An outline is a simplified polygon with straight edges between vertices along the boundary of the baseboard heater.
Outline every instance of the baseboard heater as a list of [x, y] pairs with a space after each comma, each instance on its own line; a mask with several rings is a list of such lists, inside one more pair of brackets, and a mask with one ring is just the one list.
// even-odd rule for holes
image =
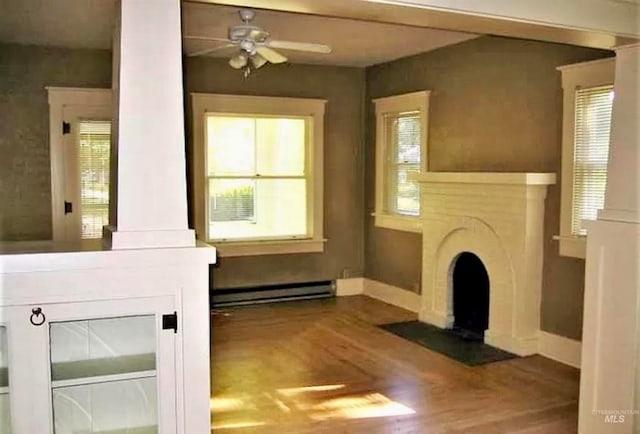
[[211, 292], [211, 303], [212, 307], [234, 306], [243, 305], [286, 301], [335, 297], [335, 286], [333, 281], [319, 281], [313, 282], [273, 285], [244, 288], [216, 289]]

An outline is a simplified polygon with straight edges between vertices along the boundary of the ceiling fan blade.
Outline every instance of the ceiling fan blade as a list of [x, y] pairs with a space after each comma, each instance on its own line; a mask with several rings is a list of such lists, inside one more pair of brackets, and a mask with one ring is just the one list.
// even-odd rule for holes
[[236, 69], [240, 69], [246, 66], [248, 61], [248, 57], [246, 53], [244, 52], [240, 52], [232, 57], [229, 61], [229, 65], [233, 68]]
[[266, 59], [258, 53], [257, 53], [252, 56], [251, 55], [251, 60], [256, 70], [268, 63], [267, 59]]
[[216, 37], [206, 36], [188, 35], [184, 35], [183, 38], [186, 39], [194, 40], [209, 41], [217, 41], [230, 43], [233, 41], [231, 41], [227, 38]]
[[284, 49], [311, 52], [325, 54], [329, 54], [332, 50], [330, 46], [322, 44], [308, 43], [296, 42], [288, 41], [270, 40], [265, 44], [270, 47]]
[[255, 49], [261, 56], [271, 63], [277, 64], [286, 62], [287, 58], [276, 51], [268, 47], [264, 46], [259, 46]]
[[236, 45], [232, 44], [227, 44], [225, 45], [219, 46], [207, 49], [205, 49], [197, 51], [190, 53], [187, 54], [188, 57], [202, 56], [210, 54], [214, 52], [233, 47]]

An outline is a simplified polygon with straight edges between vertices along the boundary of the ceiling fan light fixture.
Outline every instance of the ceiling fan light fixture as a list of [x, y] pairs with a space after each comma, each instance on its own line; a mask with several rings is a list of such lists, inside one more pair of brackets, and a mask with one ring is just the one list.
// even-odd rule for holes
[[236, 69], [240, 69], [246, 66], [248, 62], [249, 57], [247, 53], [245, 51], [241, 51], [238, 53], [229, 60], [229, 64], [232, 68]]

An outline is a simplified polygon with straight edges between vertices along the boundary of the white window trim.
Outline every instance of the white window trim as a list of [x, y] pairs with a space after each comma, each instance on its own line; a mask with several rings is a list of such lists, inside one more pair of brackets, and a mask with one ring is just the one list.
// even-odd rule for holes
[[62, 126], [64, 119], [64, 108], [68, 106], [113, 106], [112, 89], [57, 87], [47, 86], [49, 110], [49, 136], [50, 148], [51, 182], [52, 226], [52, 241], [64, 241], [68, 239], [64, 218], [65, 184], [64, 141]]
[[575, 104], [576, 90], [581, 88], [612, 85], [614, 81], [615, 63], [615, 58], [607, 58], [598, 60], [563, 66], [556, 68], [562, 73], [563, 103], [562, 165], [561, 190], [560, 235], [556, 237], [559, 242], [559, 255], [564, 256], [582, 258], [586, 258], [586, 236], [573, 236], [571, 228], [572, 212], [574, 165], [574, 139], [575, 117]]
[[388, 146], [386, 142], [384, 114], [412, 111], [419, 111], [421, 115], [421, 171], [426, 172], [428, 168], [427, 153], [429, 102], [430, 91], [425, 90], [411, 93], [374, 99], [376, 115], [376, 159], [375, 210], [373, 214], [375, 226], [404, 231], [422, 233], [422, 222], [420, 216], [408, 216], [389, 213], [385, 211], [386, 190], [385, 165], [387, 161]]
[[[323, 192], [324, 116], [326, 100], [318, 99], [273, 97], [191, 93], [193, 120], [193, 141], [194, 145], [192, 162], [194, 194], [194, 219], [197, 237], [201, 240], [215, 245], [221, 257], [298, 253], [316, 253], [323, 252], [326, 239], [323, 238]], [[204, 118], [206, 112], [213, 112], [257, 115], [311, 116], [314, 120], [312, 132], [313, 138], [313, 146], [310, 164], [312, 185], [309, 201], [313, 209], [308, 215], [308, 224], [312, 229], [313, 237], [308, 239], [251, 241], [235, 241], [225, 242], [206, 240], [206, 211], [207, 207], [206, 188], [206, 151]]]

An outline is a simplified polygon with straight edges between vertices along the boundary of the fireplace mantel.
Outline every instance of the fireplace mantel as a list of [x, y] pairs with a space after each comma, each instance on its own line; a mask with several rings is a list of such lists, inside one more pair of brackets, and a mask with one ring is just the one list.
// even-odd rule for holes
[[556, 182], [554, 173], [437, 172], [413, 173], [410, 178], [421, 183], [422, 255], [422, 286], [420, 320], [444, 328], [453, 327], [453, 283], [452, 272], [458, 256], [465, 251], [479, 256], [490, 278], [489, 327], [485, 332], [485, 343], [519, 355], [529, 355], [537, 352], [537, 338], [540, 322], [540, 301], [542, 270], [544, 208], [547, 186]]
[[552, 173], [516, 172], [421, 172], [411, 174], [410, 179], [423, 183], [449, 183], [472, 184], [492, 184], [515, 185], [548, 185], [555, 184], [556, 180], [556, 174]]

